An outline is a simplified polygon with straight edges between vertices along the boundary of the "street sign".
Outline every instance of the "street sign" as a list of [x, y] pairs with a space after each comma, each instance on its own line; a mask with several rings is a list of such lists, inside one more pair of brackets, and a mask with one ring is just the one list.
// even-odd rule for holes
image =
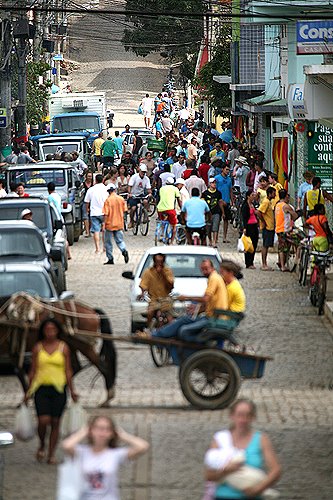
[[0, 116], [0, 128], [6, 128], [7, 126], [7, 117], [5, 116]]
[[63, 61], [63, 55], [61, 54], [56, 54], [52, 57], [53, 61]]
[[330, 128], [320, 124], [317, 122], [309, 122], [308, 125], [308, 150], [308, 155], [307, 170], [315, 172], [316, 176], [320, 177], [322, 181], [322, 189], [324, 189], [331, 193], [333, 192], [333, 130]]
[[329, 20], [299, 21], [298, 20], [296, 29], [297, 39], [297, 54], [301, 55], [312, 54], [329, 54], [333, 53], [333, 19]]
[[0, 108], [0, 116], [4, 117], [7, 116], [7, 109], [5, 108]]

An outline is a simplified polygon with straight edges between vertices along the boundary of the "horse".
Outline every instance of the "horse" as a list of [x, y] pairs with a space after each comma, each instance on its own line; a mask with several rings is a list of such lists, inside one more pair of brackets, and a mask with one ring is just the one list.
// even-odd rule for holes
[[[112, 332], [110, 321], [101, 309], [94, 309], [87, 305], [74, 299], [51, 301], [34, 297], [24, 292], [20, 292], [8, 297], [1, 298], [0, 305], [0, 341], [1, 355], [8, 356], [21, 383], [23, 390], [27, 390], [27, 377], [26, 353], [30, 353], [38, 340], [38, 331], [40, 323], [45, 319], [51, 317], [56, 319], [63, 325], [64, 335], [62, 339], [67, 343], [70, 349], [72, 366], [74, 374], [78, 373], [82, 368], [77, 355], [77, 351], [81, 352], [99, 371], [104, 378], [107, 392], [107, 397], [101, 406], [108, 406], [109, 401], [114, 397], [114, 388], [116, 377], [117, 359], [115, 347], [111, 338]], [[101, 348], [98, 353], [94, 348], [99, 333], [104, 334]], [[110, 340], [104, 337], [110, 334]]]

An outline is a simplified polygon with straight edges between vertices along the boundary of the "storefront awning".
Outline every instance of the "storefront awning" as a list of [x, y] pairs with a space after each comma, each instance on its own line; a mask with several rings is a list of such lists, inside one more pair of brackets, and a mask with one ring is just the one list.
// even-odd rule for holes
[[243, 109], [252, 113], [263, 113], [282, 114], [286, 114], [287, 110], [287, 101], [284, 99], [280, 99], [264, 94], [259, 96], [249, 99], [240, 103], [240, 105]]
[[333, 131], [333, 118], [323, 118], [318, 120], [320, 124], [324, 126], [332, 129]]

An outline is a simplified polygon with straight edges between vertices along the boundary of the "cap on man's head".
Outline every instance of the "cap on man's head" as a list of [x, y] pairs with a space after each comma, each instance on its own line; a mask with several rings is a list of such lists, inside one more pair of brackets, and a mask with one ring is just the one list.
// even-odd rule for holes
[[148, 170], [147, 166], [145, 164], [141, 164], [140, 163], [139, 168], [142, 172], [147, 172]]
[[30, 209], [26, 208], [27, 209], [23, 209], [20, 215], [21, 217], [22, 218], [26, 216], [27, 215], [32, 214], [32, 211]]
[[111, 183], [107, 185], [107, 190], [108, 192], [113, 191], [115, 191], [117, 189], [115, 184]]
[[171, 177], [167, 177], [166, 182], [166, 184], [174, 184], [174, 178], [170, 176]]
[[210, 183], [215, 182], [216, 182], [216, 178], [214, 177], [210, 177], [209, 180]]
[[177, 178], [175, 182], [175, 184], [180, 184], [185, 185], [185, 180], [182, 178]]

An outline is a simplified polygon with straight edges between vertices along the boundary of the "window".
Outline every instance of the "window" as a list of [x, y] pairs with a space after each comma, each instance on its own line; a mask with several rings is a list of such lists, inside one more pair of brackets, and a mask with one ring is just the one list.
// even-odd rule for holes
[[22, 291], [45, 298], [52, 298], [53, 296], [52, 290], [46, 276], [42, 273], [32, 272], [26, 271], [28, 272], [5, 272], [0, 274], [0, 297], [9, 296], [15, 293]]
[[93, 132], [99, 130], [99, 121], [97, 116], [87, 116], [83, 114], [80, 116], [63, 116], [54, 118], [53, 127], [55, 129], [59, 132]]
[[[200, 269], [200, 265], [203, 260], [208, 258], [208, 259], [212, 260], [215, 269], [219, 269], [219, 262], [216, 256], [204, 255], [192, 255], [175, 254], [171, 255], [167, 255], [166, 260], [166, 265], [172, 269], [175, 278], [202, 278], [203, 276]], [[153, 256], [149, 255], [147, 259], [141, 272], [141, 277], [145, 270], [153, 265]]]
[[78, 151], [80, 146], [76, 143], [64, 143], [62, 144], [45, 144], [41, 145], [41, 150], [42, 148], [44, 158], [49, 154], [53, 155], [56, 154], [60, 154], [64, 152], [69, 153], [73, 151]]
[[35, 231], [20, 229], [16, 231], [12, 230], [5, 230], [7, 229], [1, 231], [0, 236], [0, 263], [2, 257], [16, 256], [19, 257], [42, 258], [45, 256], [45, 248], [38, 233], [37, 235]]
[[29, 169], [15, 170], [10, 172], [10, 182], [18, 183], [22, 182], [26, 188], [37, 188], [46, 187], [49, 182], [53, 182], [57, 186], [65, 186], [65, 173], [63, 169], [48, 169], [38, 170], [36, 167], [36, 170]]
[[11, 207], [13, 206], [0, 205], [0, 220], [21, 220], [21, 212], [26, 208], [30, 208], [33, 213], [33, 221], [37, 227], [43, 231], [47, 231], [47, 227], [46, 212], [45, 208], [42, 206], [32, 206], [27, 202], [26, 206], [23, 201], [19, 206]]

